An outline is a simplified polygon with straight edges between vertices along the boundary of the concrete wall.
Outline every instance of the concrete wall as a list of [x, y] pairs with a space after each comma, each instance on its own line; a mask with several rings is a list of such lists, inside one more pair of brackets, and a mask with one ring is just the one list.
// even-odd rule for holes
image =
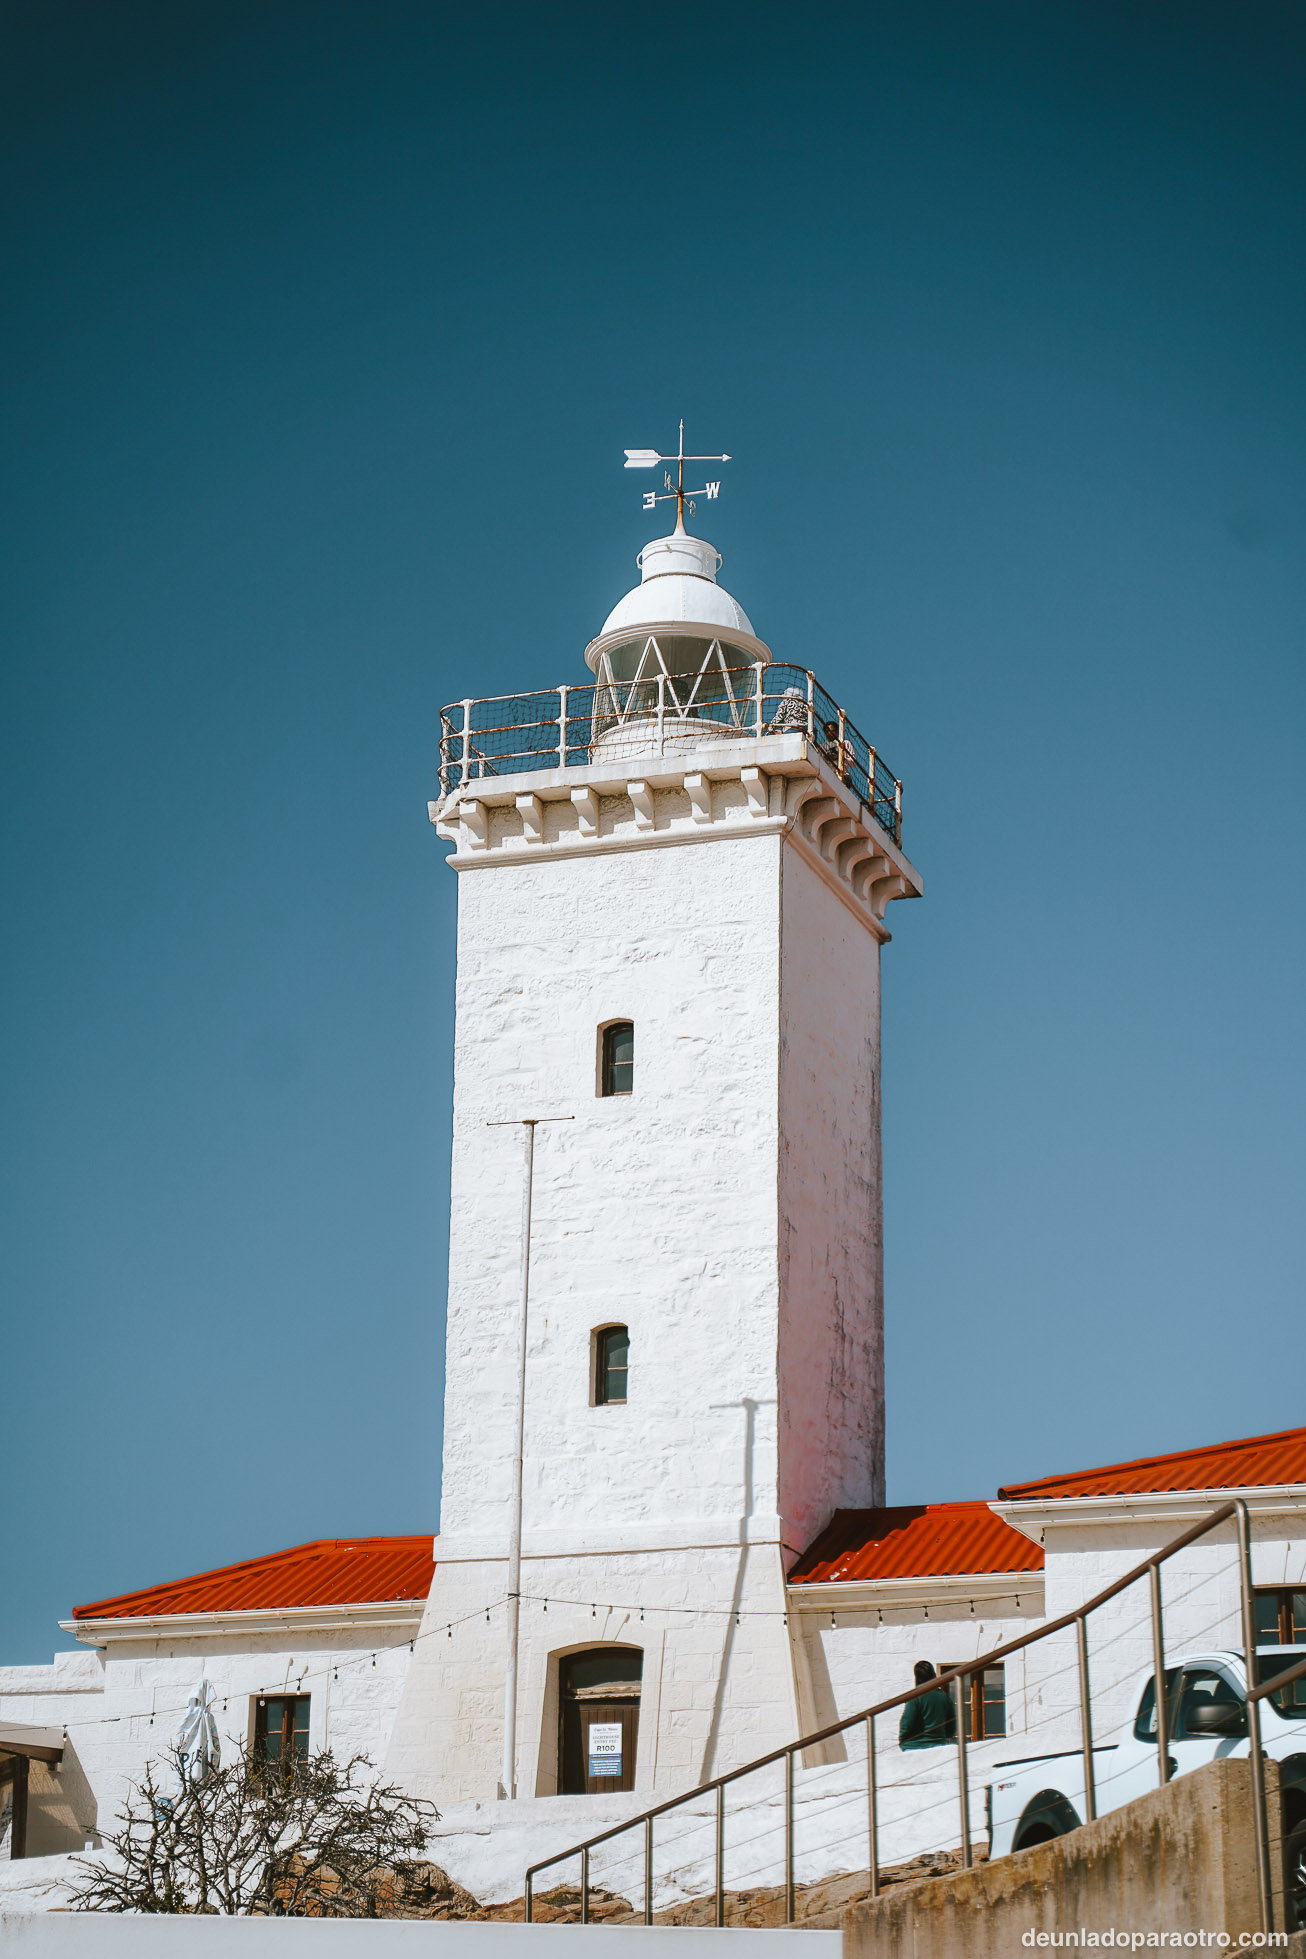
[[[442, 1959], [562, 1959], [563, 1945], [588, 1959], [620, 1959], [631, 1950], [632, 1931], [623, 1927], [443, 1922], [151, 1917], [69, 1914], [0, 1919], [0, 1948], [20, 1959], [170, 1959], [212, 1959], [218, 1955], [329, 1954], [331, 1959], [413, 1959], [438, 1952]], [[728, 1959], [777, 1959], [780, 1943], [798, 1941], [806, 1959], [836, 1959], [842, 1936], [833, 1930], [812, 1932], [663, 1926], [637, 1929], [638, 1950], [650, 1959], [703, 1959], [709, 1948]]]
[[[1234, 1943], [1259, 1929], [1249, 1771], [1246, 1760], [1224, 1759], [1182, 1778], [1062, 1838], [949, 1878], [907, 1887], [852, 1909], [844, 1922], [848, 1959], [1009, 1959], [1048, 1933], [1062, 1946], [1065, 1933], [1229, 1934]], [[1270, 1829], [1277, 1827], [1277, 1802]]]

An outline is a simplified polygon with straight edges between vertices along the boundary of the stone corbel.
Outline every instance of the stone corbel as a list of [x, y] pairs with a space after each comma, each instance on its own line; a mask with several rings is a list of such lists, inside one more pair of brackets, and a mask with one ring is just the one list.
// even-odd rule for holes
[[488, 813], [485, 805], [473, 799], [466, 799], [458, 806], [463, 845], [470, 850], [485, 849], [488, 839]]
[[853, 889], [858, 896], [869, 901], [872, 888], [877, 881], [887, 876], [892, 868], [887, 858], [882, 855], [871, 855], [863, 862], [858, 864], [852, 878]]
[[712, 820], [711, 797], [711, 783], [703, 774], [685, 775], [684, 786], [690, 799], [692, 812], [692, 820], [697, 824], [710, 824]]
[[843, 812], [843, 806], [837, 797], [826, 795], [804, 804], [799, 821], [799, 827], [810, 840], [817, 842], [817, 833], [824, 824]]
[[856, 820], [845, 815], [823, 824], [817, 841], [821, 856], [831, 864], [836, 863], [839, 845], [857, 833], [860, 827]]
[[595, 839], [598, 834], [599, 804], [597, 795], [592, 787], [572, 788], [569, 799], [577, 812], [579, 832], [583, 839]]
[[543, 820], [543, 806], [539, 797], [534, 794], [523, 794], [515, 797], [515, 805], [522, 818], [523, 836], [525, 841], [530, 844], [542, 844], [544, 839]]
[[882, 921], [888, 902], [906, 895], [910, 888], [907, 880], [901, 873], [878, 879], [870, 888], [869, 899], [873, 916]]
[[785, 814], [791, 819], [797, 820], [806, 805], [822, 794], [822, 786], [816, 778], [800, 778], [789, 782], [785, 808]]
[[748, 801], [748, 813], [751, 818], [764, 818], [768, 815], [769, 789], [768, 779], [759, 768], [743, 768], [741, 772], [741, 781], [745, 789]]
[[840, 842], [834, 850], [833, 859], [840, 876], [852, 883], [859, 866], [866, 860], [876, 855], [875, 846], [859, 827], [853, 836]]
[[636, 828], [642, 831], [652, 831], [654, 827], [654, 801], [653, 792], [647, 783], [640, 781], [627, 782], [627, 792], [634, 811]]

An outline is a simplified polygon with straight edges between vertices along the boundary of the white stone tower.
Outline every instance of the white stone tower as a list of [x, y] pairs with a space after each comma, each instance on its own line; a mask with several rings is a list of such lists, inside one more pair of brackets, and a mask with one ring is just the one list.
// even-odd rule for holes
[[640, 554], [641, 577], [585, 652], [594, 683], [446, 709], [439, 799], [430, 809], [459, 877], [454, 1127], [442, 1520], [433, 1587], [387, 1769], [443, 1805], [494, 1797], [501, 1753], [505, 1580], [513, 1454], [524, 1138], [518, 1118], [570, 1116], [537, 1131], [525, 1435], [518, 1788], [531, 1797], [588, 1787], [566, 1763], [568, 1706], [623, 1693], [571, 1657], [610, 1647], [639, 1698], [622, 1771], [583, 1800], [622, 1788], [621, 1807], [685, 1786], [794, 1736], [802, 1712], [784, 1613], [784, 1569], [838, 1508], [884, 1502], [879, 969], [886, 903], [922, 889], [900, 848], [901, 788], [807, 670], [777, 665], [717, 576], [718, 552], [678, 528]]

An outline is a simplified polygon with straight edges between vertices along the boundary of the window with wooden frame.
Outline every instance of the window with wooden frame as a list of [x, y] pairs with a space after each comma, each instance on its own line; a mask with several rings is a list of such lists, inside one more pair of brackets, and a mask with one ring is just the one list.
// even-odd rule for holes
[[613, 1325], [596, 1330], [593, 1339], [593, 1405], [625, 1404], [627, 1400], [629, 1349], [629, 1331], [625, 1325]]
[[[969, 1698], [969, 1720], [967, 1739], [975, 1741], [1006, 1735], [1004, 1668], [1000, 1665], [971, 1674], [966, 1684]], [[940, 1663], [938, 1670], [941, 1675], [964, 1663], [954, 1662]]]
[[1256, 1589], [1255, 1598], [1258, 1644], [1306, 1645], [1306, 1590], [1297, 1588]]
[[631, 1094], [633, 1090], [633, 1069], [634, 1027], [631, 1021], [615, 1021], [601, 1028], [600, 1077], [599, 1094], [605, 1097]]
[[259, 1697], [255, 1704], [254, 1753], [256, 1761], [288, 1771], [295, 1761], [307, 1760], [309, 1753], [310, 1695]]

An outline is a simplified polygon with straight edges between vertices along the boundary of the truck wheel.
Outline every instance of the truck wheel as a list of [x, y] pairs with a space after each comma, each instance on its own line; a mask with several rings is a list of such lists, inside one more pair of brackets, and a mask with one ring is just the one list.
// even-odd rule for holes
[[1024, 1810], [1013, 1837], [1013, 1851], [1020, 1850], [1060, 1837], [1079, 1827], [1081, 1820], [1070, 1801], [1059, 1790], [1047, 1789], [1037, 1793]]

